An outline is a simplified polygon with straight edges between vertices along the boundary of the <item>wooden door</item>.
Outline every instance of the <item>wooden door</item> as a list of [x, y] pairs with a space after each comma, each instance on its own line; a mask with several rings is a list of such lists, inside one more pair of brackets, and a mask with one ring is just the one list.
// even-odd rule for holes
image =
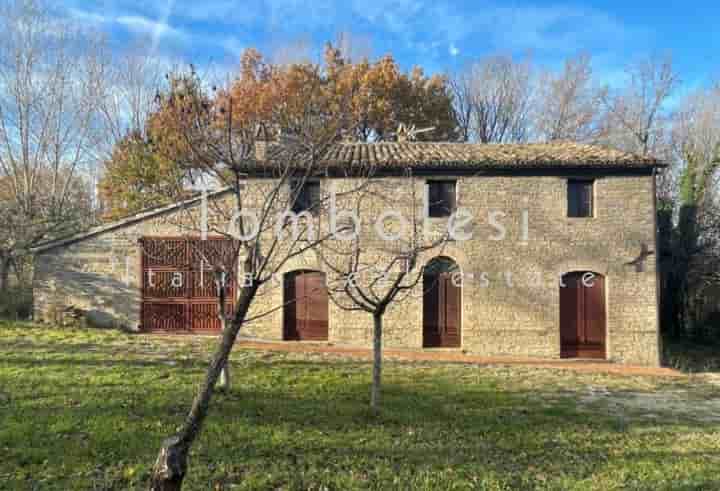
[[224, 266], [227, 271], [225, 278], [226, 307], [228, 314], [232, 312], [236, 294], [236, 273], [237, 242], [222, 238], [210, 237], [205, 239], [182, 237], [157, 238], [144, 238], [140, 240], [142, 269], [141, 294], [141, 328], [146, 331], [187, 332], [216, 332], [222, 329], [218, 317], [218, 295], [216, 279], [212, 271], [213, 267]]
[[324, 341], [328, 339], [328, 295], [324, 273], [312, 271], [300, 271], [286, 274], [284, 284], [284, 340], [299, 340]]
[[423, 275], [423, 281], [423, 347], [461, 347], [461, 287], [454, 284], [452, 273], [442, 272]]
[[584, 272], [574, 272], [563, 275], [563, 284], [560, 288], [560, 321], [561, 357], [606, 358], [606, 322], [604, 277], [598, 275], [583, 281]]

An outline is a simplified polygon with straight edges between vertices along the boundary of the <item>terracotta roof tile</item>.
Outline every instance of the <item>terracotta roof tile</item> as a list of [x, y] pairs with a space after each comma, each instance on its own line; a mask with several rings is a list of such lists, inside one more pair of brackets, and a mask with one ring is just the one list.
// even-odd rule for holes
[[409, 143], [382, 142], [378, 143], [343, 143], [335, 145], [327, 154], [325, 160], [328, 165], [370, 165], [380, 167], [450, 168], [454, 167], [461, 168], [473, 167], [482, 168], [538, 168], [557, 167], [580, 168], [646, 168], [666, 165], [661, 161], [652, 157], [645, 157], [602, 146], [565, 142], [553, 143], [513, 144], [478, 144], [415, 142]]

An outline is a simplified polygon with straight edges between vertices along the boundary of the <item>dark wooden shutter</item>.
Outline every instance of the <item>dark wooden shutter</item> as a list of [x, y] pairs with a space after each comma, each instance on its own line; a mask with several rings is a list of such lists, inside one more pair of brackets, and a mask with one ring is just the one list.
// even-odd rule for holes
[[568, 180], [567, 187], [568, 213], [568, 217], [589, 217], [593, 216], [593, 189], [594, 183], [590, 180]]
[[438, 273], [434, 272], [424, 275], [423, 280], [423, 347], [459, 347], [461, 343], [461, 287], [453, 284], [451, 273]]
[[447, 347], [459, 347], [461, 342], [460, 335], [461, 295], [461, 291], [460, 286], [457, 286], [453, 283], [452, 274], [447, 273], [442, 275], [442, 281], [444, 285], [445, 317], [444, 322], [445, 326], [444, 339], [443, 345]]
[[435, 347], [440, 345], [439, 324], [439, 312], [437, 299], [438, 297], [436, 276], [432, 275], [425, 275], [423, 278], [423, 346], [427, 348]]
[[304, 188], [302, 182], [297, 180], [291, 182], [291, 192], [293, 200], [291, 210], [295, 213], [300, 213], [306, 209], [305, 197]]
[[579, 204], [578, 187], [576, 186], [574, 181], [569, 181], [567, 187], [567, 197], [568, 217], [579, 217]]
[[444, 196], [446, 213], [448, 216], [455, 212], [456, 206], [456, 181], [449, 181], [444, 183]]
[[593, 214], [593, 185], [592, 181], [585, 181], [580, 184], [580, 210], [581, 216], [587, 217], [591, 217]]
[[423, 278], [423, 347], [435, 347], [441, 345], [439, 331], [440, 327], [439, 317], [438, 292], [437, 275], [427, 274]]
[[562, 278], [563, 283], [560, 288], [560, 330], [561, 346], [565, 349], [578, 344], [578, 291], [576, 281], [576, 276], [569, 274]]
[[436, 217], [441, 216], [440, 207], [441, 202], [442, 198], [441, 195], [440, 188], [436, 182], [428, 182], [428, 187], [429, 217]]
[[456, 181], [428, 181], [429, 217], [444, 217], [449, 216], [456, 210]]
[[315, 212], [317, 212], [321, 202], [320, 187], [320, 183], [316, 181], [306, 183], [307, 187], [307, 195], [308, 210]]
[[320, 272], [306, 271], [301, 271], [288, 274], [285, 279], [284, 288], [284, 339], [289, 340], [313, 340], [320, 341], [328, 339], [329, 299], [324, 274]]
[[606, 326], [606, 319], [604, 277], [597, 275], [583, 283], [584, 272], [567, 273], [563, 278], [564, 287], [560, 288], [560, 325], [561, 357], [578, 357], [605, 358]]
[[291, 191], [294, 196], [293, 206], [291, 208], [294, 213], [300, 213], [304, 211], [317, 212], [321, 201], [320, 190], [320, 183], [317, 181], [294, 181], [291, 186]]
[[298, 297], [296, 291], [296, 276], [286, 276], [284, 284], [284, 301], [283, 310], [284, 332], [284, 340], [298, 340], [297, 325], [298, 325], [297, 310], [298, 309], [296, 300]]
[[593, 286], [583, 287], [584, 293], [584, 342], [589, 345], [596, 346], [604, 346], [605, 340], [605, 323], [606, 315], [605, 308], [604, 277], [596, 276], [587, 282]]
[[325, 274], [317, 272], [311, 272], [304, 275], [305, 283], [305, 289], [307, 297], [305, 316], [306, 314], [305, 338], [315, 340], [327, 340], [328, 336], [328, 296], [325, 281]]

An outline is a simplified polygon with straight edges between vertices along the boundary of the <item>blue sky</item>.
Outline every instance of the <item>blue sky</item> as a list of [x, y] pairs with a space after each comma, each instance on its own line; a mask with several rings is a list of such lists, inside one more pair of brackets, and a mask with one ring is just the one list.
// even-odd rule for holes
[[130, 46], [146, 50], [155, 56], [207, 66], [233, 67], [243, 47], [254, 46], [270, 54], [289, 44], [302, 44], [319, 49], [324, 41], [334, 39], [339, 31], [346, 31], [370, 46], [375, 57], [391, 51], [405, 68], [418, 64], [430, 72], [452, 70], [484, 55], [496, 53], [530, 56], [538, 64], [556, 68], [565, 57], [581, 52], [592, 54], [597, 79], [611, 83], [621, 78], [624, 65], [642, 55], [671, 52], [686, 88], [720, 78], [720, 2], [709, 0], [687, 0], [683, 2], [639, 0], [610, 0], [587, 2], [495, 1], [491, 2], [473, 1], [444, 2], [437, 0], [348, 0], [341, 2], [325, 0], [192, 0], [112, 0], [96, 1], [65, 0], [62, 5], [62, 13], [107, 33], [114, 48], [121, 49]]

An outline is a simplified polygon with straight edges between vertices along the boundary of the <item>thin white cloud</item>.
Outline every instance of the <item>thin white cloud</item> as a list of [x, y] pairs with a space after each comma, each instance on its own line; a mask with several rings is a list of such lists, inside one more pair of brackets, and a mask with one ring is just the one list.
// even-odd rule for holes
[[120, 16], [115, 19], [116, 22], [131, 31], [141, 34], [148, 34], [152, 35], [154, 40], [164, 36], [169, 36], [177, 38], [184, 38], [186, 35], [182, 30], [175, 28], [162, 21], [155, 21], [142, 16], [129, 15], [127, 16]]
[[162, 37], [166, 34], [167, 29], [170, 28], [167, 23], [174, 6], [174, 0], [165, 0], [165, 5], [159, 21], [155, 23], [155, 26], [152, 35], [152, 43], [151, 52], [155, 54]]
[[[257, 42], [257, 33], [280, 43], [307, 34], [317, 43], [324, 39], [313, 39], [319, 33], [331, 38], [337, 30], [355, 29], [381, 41], [378, 47], [395, 51], [411, 51], [422, 55], [424, 65], [432, 60], [470, 56], [482, 56], [483, 51], [496, 52], [529, 53], [548, 59], [559, 59], [579, 51], [592, 52], [594, 56], [609, 53], [616, 59], [631, 46], [639, 47], [650, 39], [651, 34], [639, 28], [626, 25], [613, 15], [595, 7], [568, 3], [578, 0], [557, 0], [565, 3], [542, 3], [517, 5], [496, 0], [478, 5], [455, 6], [452, 2], [439, 2], [435, 0], [347, 0], [343, 3], [333, 0], [243, 0], [242, 4], [234, 0], [147, 0], [142, 3], [132, 0], [113, 0], [105, 4], [103, 11], [80, 0], [67, 0], [77, 6], [76, 17], [97, 23], [115, 22], [128, 30], [150, 36], [153, 50], [165, 50], [164, 40], [187, 43], [233, 57], [238, 55], [246, 43]], [[242, 32], [253, 33], [254, 42], [242, 38]], [[194, 28], [205, 34], [194, 34]]]
[[520, 8], [498, 7], [480, 24], [484, 30], [490, 33], [497, 48], [502, 49], [528, 50], [552, 52], [567, 52], [590, 47], [595, 43], [607, 46], [618, 45], [624, 42], [633, 34], [630, 29], [604, 12], [589, 8], [554, 6], [555, 7], [524, 7]]
[[354, 14], [364, 18], [376, 26], [402, 39], [409, 45], [416, 43], [418, 39], [440, 41], [447, 45], [470, 37], [480, 37], [495, 50], [501, 51], [570, 52], [595, 44], [617, 46], [628, 40], [635, 32], [605, 12], [593, 8], [557, 5], [527, 6], [484, 5], [473, 10], [457, 8], [444, 3], [419, 0], [375, 0], [370, 8], [365, 0], [354, 0], [352, 7]]
[[227, 23], [234, 23], [246, 25], [258, 22], [262, 20], [262, 7], [259, 2], [249, 1], [243, 1], [241, 5], [237, 0], [220, 0], [198, 1], [195, 0], [181, 3], [176, 10], [176, 15], [182, 16], [188, 20], [206, 22], [221, 21]]
[[70, 16], [81, 23], [87, 25], [96, 25], [105, 23], [109, 20], [107, 16], [96, 13], [74, 8], [70, 8], [68, 11]]
[[91, 11], [74, 8], [67, 9], [70, 17], [86, 25], [91, 25], [96, 27], [118, 25], [125, 29], [134, 33], [150, 37], [151, 41], [150, 53], [154, 54], [163, 38], [172, 38], [177, 41], [189, 40], [190, 35], [182, 29], [171, 26], [168, 22], [174, 1], [168, 0], [165, 3], [166, 8], [159, 16], [159, 21], [143, 15], [129, 14], [113, 15], [109, 13], [101, 14]]

